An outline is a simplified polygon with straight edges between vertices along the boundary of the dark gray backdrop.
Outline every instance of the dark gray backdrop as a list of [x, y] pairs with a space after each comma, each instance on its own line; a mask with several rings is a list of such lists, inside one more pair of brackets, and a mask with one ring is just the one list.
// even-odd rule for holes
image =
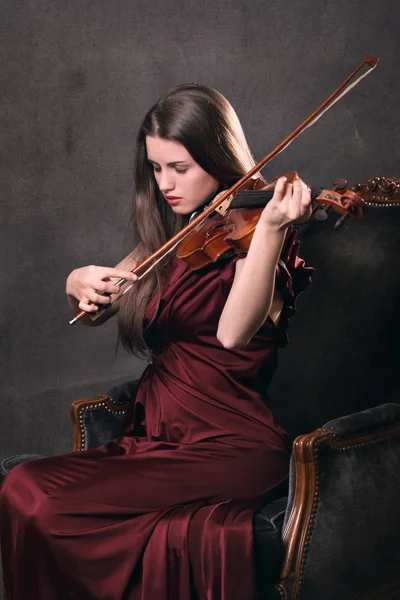
[[[236, 108], [257, 159], [279, 142], [368, 54], [382, 58], [375, 72], [263, 171], [267, 178], [295, 168], [309, 184], [327, 186], [335, 177], [344, 176], [354, 183], [376, 175], [399, 175], [398, 112], [399, 12], [397, 0], [271, 1], [117, 0], [112, 2], [79, 0], [0, 0], [1, 55], [0, 106], [2, 121], [0, 133], [1, 173], [1, 392], [0, 457], [23, 452], [55, 454], [71, 450], [72, 434], [68, 411], [70, 401], [104, 391], [114, 383], [139, 376], [145, 364], [122, 352], [115, 354], [116, 320], [96, 329], [68, 326], [69, 313], [64, 296], [64, 279], [74, 267], [90, 264], [113, 265], [127, 252], [122, 240], [131, 196], [131, 174], [134, 140], [140, 119], [160, 94], [173, 85], [195, 80], [215, 87], [225, 94]], [[354, 226], [346, 225], [336, 237], [330, 223], [304, 230], [302, 252], [318, 268], [313, 288], [302, 297], [291, 331], [292, 345], [284, 351], [271, 393], [278, 416], [294, 434], [320, 425], [324, 419], [398, 397], [398, 251], [399, 211], [370, 215]]]
[[[194, 81], [214, 86], [227, 96], [237, 110], [256, 158], [261, 158], [323, 100], [328, 93], [368, 54], [382, 58], [377, 70], [263, 171], [267, 178], [295, 168], [309, 184], [329, 186], [333, 179], [342, 175], [355, 184], [375, 175], [399, 175], [398, 91], [399, 13], [397, 0], [323, 2], [312, 0], [295, 2], [227, 0], [221, 2], [125, 0], [89, 2], [85, 0], [2, 0], [0, 5], [1, 49], [1, 252], [1, 398], [0, 457], [22, 452], [54, 454], [71, 450], [72, 432], [68, 413], [70, 400], [105, 391], [111, 384], [138, 376], [145, 364], [121, 351], [115, 354], [116, 319], [100, 328], [68, 327], [69, 312], [64, 295], [65, 276], [74, 268], [88, 264], [113, 265], [127, 252], [122, 241], [131, 197], [131, 176], [134, 141], [139, 122], [157, 97], [172, 85]], [[303, 296], [291, 331], [292, 345], [282, 353], [282, 363], [272, 390], [279, 411], [282, 393], [292, 406], [292, 422], [298, 430], [320, 424], [320, 406], [331, 406], [331, 416], [346, 412], [348, 396], [377, 384], [377, 389], [394, 398], [393, 377], [382, 386], [382, 369], [371, 377], [370, 350], [364, 345], [373, 338], [376, 358], [393, 356], [389, 332], [395, 327], [396, 263], [390, 264], [381, 245], [396, 236], [399, 213], [391, 212], [389, 229], [377, 237], [371, 217], [365, 225], [345, 226], [337, 238], [326, 225], [304, 233], [303, 254], [318, 267], [314, 289]], [[357, 367], [340, 357], [341, 348], [348, 345]], [[383, 314], [383, 324], [368, 337], [367, 330]], [[383, 290], [385, 303], [367, 290], [366, 286]], [[393, 271], [383, 281], [374, 280], [388, 269]], [[342, 280], [343, 264], [354, 263]], [[359, 327], [352, 338], [352, 323]], [[375, 272], [367, 265], [375, 260]]]

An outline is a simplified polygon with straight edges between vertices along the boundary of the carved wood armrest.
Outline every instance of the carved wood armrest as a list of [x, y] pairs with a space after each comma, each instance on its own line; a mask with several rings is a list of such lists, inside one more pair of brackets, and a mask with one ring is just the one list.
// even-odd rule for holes
[[319, 446], [324, 445], [336, 451], [344, 451], [371, 444], [400, 434], [400, 422], [369, 433], [364, 432], [344, 437], [337, 437], [327, 429], [318, 429], [314, 432], [297, 437], [293, 446], [293, 457], [295, 465], [295, 489], [292, 507], [282, 536], [285, 549], [285, 557], [281, 574], [281, 579], [277, 587], [282, 597], [286, 600], [295, 600], [298, 596], [304, 575], [305, 564], [309, 545], [313, 529], [313, 525], [319, 501], [319, 491], [318, 452]]
[[124, 414], [127, 409], [128, 402], [118, 403], [110, 396], [106, 394], [101, 394], [92, 398], [81, 400], [76, 400], [71, 403], [70, 408], [74, 435], [73, 452], [85, 450], [85, 432], [83, 419], [86, 411], [98, 408], [103, 408], [114, 414]]

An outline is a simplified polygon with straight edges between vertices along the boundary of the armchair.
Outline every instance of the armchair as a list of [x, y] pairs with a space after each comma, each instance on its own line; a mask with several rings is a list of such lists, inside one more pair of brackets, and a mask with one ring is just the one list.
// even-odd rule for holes
[[[400, 598], [400, 547], [398, 540], [400, 519], [400, 404], [390, 403], [330, 421], [312, 433], [299, 436], [294, 441], [290, 466], [288, 498], [284, 494], [270, 502], [256, 514], [253, 520], [256, 569], [260, 590], [260, 599], [267, 600], [377, 600], [382, 598], [393, 600]], [[71, 412], [74, 429], [74, 452], [96, 447], [119, 435], [124, 414], [136, 391], [137, 380], [114, 387], [107, 393], [89, 399], [72, 401]], [[14, 466], [26, 460], [41, 458], [37, 455], [22, 455], [3, 460], [0, 468], [3, 476]]]

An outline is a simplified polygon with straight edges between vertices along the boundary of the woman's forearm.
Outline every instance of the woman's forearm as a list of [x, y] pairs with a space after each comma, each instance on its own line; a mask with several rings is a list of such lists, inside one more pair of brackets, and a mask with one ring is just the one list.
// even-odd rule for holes
[[284, 241], [287, 228], [270, 227], [259, 222], [254, 232], [253, 238], [246, 258], [237, 263], [233, 285], [220, 318], [217, 334], [219, 341], [227, 348], [243, 347], [248, 343], [264, 322], [269, 313], [274, 295], [276, 268]]

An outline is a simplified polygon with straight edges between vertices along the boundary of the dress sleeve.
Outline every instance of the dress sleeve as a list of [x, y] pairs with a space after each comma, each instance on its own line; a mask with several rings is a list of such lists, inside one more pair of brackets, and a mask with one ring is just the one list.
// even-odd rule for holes
[[288, 338], [286, 332], [290, 324], [290, 318], [295, 314], [295, 306], [297, 297], [306, 289], [311, 282], [312, 276], [314, 272], [314, 268], [306, 265], [304, 260], [298, 256], [298, 250], [301, 242], [297, 239], [295, 229], [291, 227], [288, 232], [280, 258], [277, 265], [276, 274], [276, 286], [282, 297], [284, 304], [281, 314], [278, 327], [281, 333], [279, 346], [284, 347], [288, 342]]

